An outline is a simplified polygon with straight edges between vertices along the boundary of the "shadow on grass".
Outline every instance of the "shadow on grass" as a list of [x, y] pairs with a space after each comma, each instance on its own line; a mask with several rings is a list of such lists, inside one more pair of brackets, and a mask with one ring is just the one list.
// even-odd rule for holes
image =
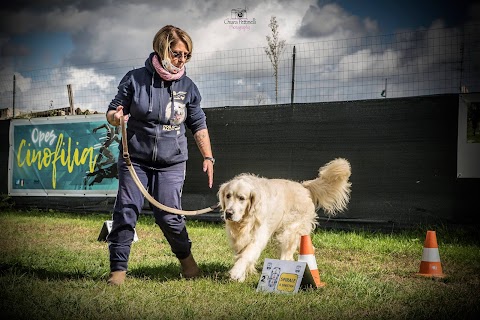
[[34, 277], [43, 280], [51, 279], [60, 280], [76, 280], [83, 279], [96, 280], [101, 279], [104, 275], [95, 274], [93, 273], [83, 272], [79, 270], [70, 272], [62, 271], [56, 271], [50, 270], [43, 268], [38, 268], [26, 266], [16, 263], [9, 264], [7, 263], [0, 263], [0, 276], [20, 277], [25, 276]]
[[[108, 277], [109, 269], [102, 273], [92, 270], [91, 272], [83, 270], [69, 271], [56, 271], [43, 268], [36, 268], [22, 265], [18, 263], [0, 263], [0, 276], [28, 276], [37, 278], [43, 280], [51, 279], [60, 280], [82, 280], [103, 281]], [[140, 279], [148, 279], [162, 282], [182, 279], [181, 272], [180, 263], [170, 263], [156, 266], [140, 267], [134, 268], [128, 271], [128, 276]], [[229, 268], [225, 265], [218, 263], [199, 263], [199, 266], [202, 271], [202, 278], [210, 278], [215, 281], [223, 281], [228, 279], [227, 271]]]
[[[180, 279], [182, 278], [180, 264], [178, 263], [170, 263], [156, 266], [141, 266], [130, 270], [128, 274], [132, 277], [139, 278], [145, 278], [161, 282], [166, 281]], [[202, 271], [202, 278], [210, 278], [213, 280], [217, 280], [222, 281], [228, 279], [227, 270], [229, 269], [226, 265], [218, 263], [199, 263], [199, 266]]]

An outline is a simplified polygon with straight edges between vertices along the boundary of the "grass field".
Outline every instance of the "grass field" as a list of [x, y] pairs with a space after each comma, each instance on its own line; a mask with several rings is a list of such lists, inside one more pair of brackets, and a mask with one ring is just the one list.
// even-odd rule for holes
[[[335, 231], [318, 229], [312, 236], [320, 278], [327, 286], [316, 290], [308, 289], [292, 294], [256, 293], [258, 275], [250, 276], [244, 284], [228, 280], [228, 271], [234, 261], [224, 233], [223, 224], [192, 221], [188, 222], [195, 257], [204, 273], [204, 278], [189, 281], [181, 278], [179, 265], [151, 216], [141, 216], [137, 228], [139, 241], [133, 244], [128, 276], [124, 287], [112, 287], [105, 285], [109, 267], [107, 244], [96, 240], [102, 225], [110, 216], [2, 209], [0, 220], [2, 231], [0, 235], [0, 312], [3, 319], [274, 319], [475, 319], [480, 313], [480, 243], [477, 235], [458, 229], [454, 230], [444, 226], [436, 229], [442, 266], [447, 277], [441, 281], [417, 276], [426, 232], [432, 226], [389, 234], [360, 231]], [[258, 270], [262, 267], [264, 258], [278, 258], [270, 245], [258, 262]]]

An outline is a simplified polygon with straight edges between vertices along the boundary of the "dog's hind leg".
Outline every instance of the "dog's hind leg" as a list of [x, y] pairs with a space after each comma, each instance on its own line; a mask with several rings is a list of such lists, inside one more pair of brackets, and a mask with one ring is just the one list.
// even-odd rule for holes
[[281, 249], [280, 259], [283, 260], [293, 261], [294, 259], [294, 253], [295, 253], [297, 249], [297, 245], [295, 244], [288, 244], [288, 247], [284, 248]]
[[280, 252], [280, 259], [283, 260], [293, 261], [294, 259], [294, 255], [297, 250], [299, 243], [300, 239], [300, 235], [285, 232], [278, 236], [277, 235], [277, 239]]

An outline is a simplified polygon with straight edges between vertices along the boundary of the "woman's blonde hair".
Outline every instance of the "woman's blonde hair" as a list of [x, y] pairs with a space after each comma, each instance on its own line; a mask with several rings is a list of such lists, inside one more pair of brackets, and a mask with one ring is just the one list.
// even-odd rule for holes
[[187, 49], [189, 53], [189, 58], [185, 59], [187, 63], [189, 61], [193, 50], [193, 43], [190, 37], [186, 32], [179, 28], [171, 25], [166, 25], [159, 30], [156, 34], [153, 40], [153, 49], [159, 56], [161, 60], [169, 56], [169, 51], [172, 45], [174, 45], [181, 41], [185, 44]]

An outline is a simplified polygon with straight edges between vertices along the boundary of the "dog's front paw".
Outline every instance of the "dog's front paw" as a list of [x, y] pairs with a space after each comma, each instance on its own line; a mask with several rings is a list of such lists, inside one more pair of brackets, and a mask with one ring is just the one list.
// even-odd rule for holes
[[239, 268], [233, 267], [230, 271], [230, 278], [233, 280], [240, 282], [244, 282], [246, 277], [246, 275], [245, 270], [243, 270]]

